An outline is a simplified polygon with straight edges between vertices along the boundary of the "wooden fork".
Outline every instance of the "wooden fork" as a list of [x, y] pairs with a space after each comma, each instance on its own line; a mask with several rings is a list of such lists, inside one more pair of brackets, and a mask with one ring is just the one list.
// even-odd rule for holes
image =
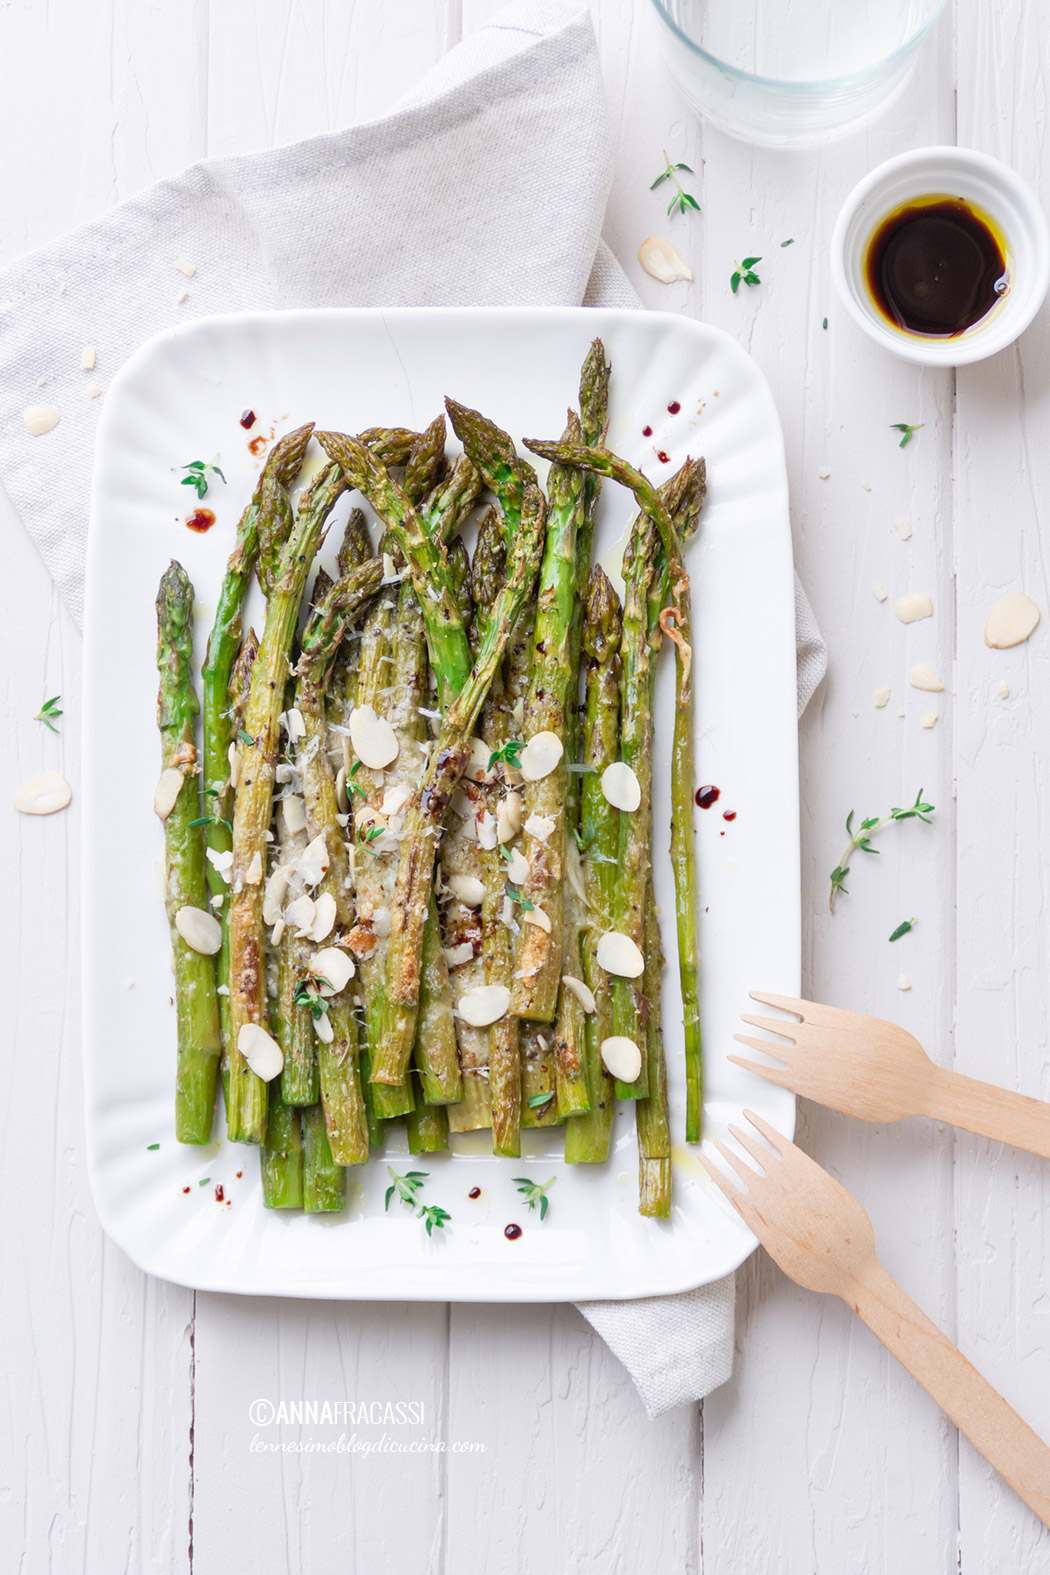
[[742, 1014], [742, 1021], [791, 1041], [790, 1045], [735, 1034], [737, 1041], [783, 1062], [787, 1070], [730, 1054], [728, 1059], [776, 1084], [837, 1111], [868, 1122], [886, 1124], [918, 1113], [1050, 1158], [1050, 1104], [942, 1068], [933, 1063], [917, 1040], [904, 1029], [876, 1018], [804, 1000], [752, 991], [751, 999], [800, 1016], [801, 1023]]
[[744, 1115], [771, 1146], [772, 1152], [734, 1124], [728, 1130], [762, 1169], [758, 1171], [718, 1140], [714, 1146], [746, 1185], [745, 1193], [703, 1155], [700, 1162], [785, 1273], [804, 1288], [842, 1297], [1045, 1524], [1050, 1527], [1050, 1450], [967, 1360], [906, 1295], [877, 1260], [873, 1229], [863, 1206], [813, 1160], [754, 1113], [745, 1110]]

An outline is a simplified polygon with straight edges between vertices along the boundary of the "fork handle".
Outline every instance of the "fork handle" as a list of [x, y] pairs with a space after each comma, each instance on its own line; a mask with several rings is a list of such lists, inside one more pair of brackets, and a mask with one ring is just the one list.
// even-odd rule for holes
[[921, 1113], [963, 1129], [1050, 1158], [1050, 1103], [1015, 1093], [947, 1069], [938, 1068], [922, 1103]]
[[1046, 1526], [1050, 1526], [1050, 1449], [948, 1339], [912, 1301], [876, 1260], [869, 1271], [855, 1284], [854, 1295], [843, 1297], [860, 1317]]

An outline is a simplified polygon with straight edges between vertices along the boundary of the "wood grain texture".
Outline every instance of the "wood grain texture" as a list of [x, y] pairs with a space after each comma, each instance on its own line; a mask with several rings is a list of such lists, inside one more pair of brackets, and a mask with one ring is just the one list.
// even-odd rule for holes
[[[668, 1568], [686, 1575], [955, 1575], [1049, 1575], [1050, 1537], [844, 1308], [798, 1291], [761, 1255], [739, 1276], [738, 1372], [707, 1404], [648, 1424], [617, 1363], [571, 1308], [355, 1308], [198, 1297], [144, 1279], [100, 1238], [84, 1179], [76, 970], [77, 813], [29, 823], [3, 808], [23, 778], [64, 761], [76, 788], [78, 642], [16, 520], [0, 514], [0, 681], [9, 750], [0, 757], [0, 856], [14, 890], [0, 917], [1, 982], [8, 1002], [1, 1228], [16, 1268], [0, 1284], [7, 1397], [0, 1437], [0, 1547], [20, 1572], [188, 1572], [191, 1502], [194, 1569], [215, 1575], [242, 1568], [451, 1571]], [[666, 78], [643, 0], [593, 0], [616, 162], [606, 235], [647, 305], [702, 316], [739, 338], [768, 375], [784, 419], [798, 562], [831, 648], [831, 677], [802, 723], [805, 990], [905, 1024], [943, 1066], [1049, 1097], [1046, 879], [1040, 862], [1050, 729], [1044, 548], [1050, 349], [1045, 311], [1017, 349], [954, 377], [892, 362], [855, 331], [833, 299], [825, 254], [834, 214], [856, 178], [892, 152], [956, 136], [1010, 160], [1050, 202], [1050, 160], [1045, 150], [1048, 17], [1036, 0], [956, 0], [909, 93], [881, 123], [817, 153], [784, 155], [745, 147], [705, 127]], [[14, 0], [0, 8], [2, 263], [205, 154], [260, 148], [381, 113], [459, 38], [495, 13], [495, 0], [228, 4], [219, 0]], [[867, 1129], [811, 1107], [801, 1110], [800, 1139], [866, 1203], [888, 1269], [1045, 1436], [1050, 1436], [1050, 1178], [1040, 1161], [923, 1123]], [[424, 1398], [437, 1434], [485, 1444], [485, 1453], [400, 1465], [249, 1452], [251, 1399]], [[892, 827], [831, 920], [824, 900], [847, 809], [882, 811], [922, 788], [938, 807], [934, 826]], [[1021, 587], [1041, 602], [1045, 626], [1019, 651], [988, 653], [980, 636], [991, 601]], [[670, 233], [694, 265], [695, 284], [660, 287], [637, 266], [637, 245], [650, 233]], [[652, 182], [664, 149], [693, 166], [701, 215], [669, 220]], [[935, 618], [906, 629], [870, 593], [871, 582], [932, 593]], [[762, 286], [733, 298], [727, 276], [744, 251], [763, 255]], [[29, 719], [47, 693], [68, 701], [61, 742]], [[916, 661], [937, 666], [948, 689], [933, 702], [906, 682]], [[903, 452], [888, 423], [926, 422]], [[890, 947], [889, 931], [915, 913], [917, 930]], [[876, 711], [871, 692], [888, 682], [893, 698]], [[897, 514], [913, 524], [907, 544], [892, 529]], [[932, 702], [941, 715], [932, 731], [919, 724]]]

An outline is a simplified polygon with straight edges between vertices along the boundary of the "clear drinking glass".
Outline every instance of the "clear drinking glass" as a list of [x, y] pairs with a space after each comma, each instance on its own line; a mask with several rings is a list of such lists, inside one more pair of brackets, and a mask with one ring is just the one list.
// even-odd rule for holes
[[843, 132], [887, 104], [902, 90], [915, 62], [917, 49], [943, 8], [945, 0], [652, 0], [668, 66], [690, 101], [716, 126], [744, 140], [780, 146], [806, 145]]

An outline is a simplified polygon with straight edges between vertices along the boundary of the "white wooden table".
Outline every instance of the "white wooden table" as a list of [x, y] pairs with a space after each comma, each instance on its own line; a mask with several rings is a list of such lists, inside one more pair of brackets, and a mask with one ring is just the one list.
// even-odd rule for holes
[[[3, 1454], [0, 1469], [0, 1567], [23, 1573], [362, 1571], [367, 1575], [675, 1571], [687, 1575], [1033, 1575], [1050, 1570], [1050, 1538], [845, 1308], [798, 1292], [759, 1254], [740, 1276], [736, 1376], [704, 1404], [649, 1423], [620, 1367], [572, 1308], [302, 1304], [201, 1295], [144, 1278], [100, 1235], [83, 1165], [77, 962], [77, 805], [64, 817], [32, 822], [0, 807], [2, 1034]], [[1050, 13], [1043, 0], [955, 0], [906, 99], [882, 123], [819, 152], [785, 155], [749, 148], [700, 125], [662, 71], [643, 0], [594, 0], [617, 155], [607, 237], [648, 303], [702, 317], [737, 335], [769, 376], [785, 423], [798, 562], [831, 649], [831, 676], [802, 723], [805, 976], [809, 993], [904, 1022], [943, 1063], [1048, 1097], [1047, 1014], [1050, 905], [1044, 872], [1050, 751], [1048, 628], [1009, 654], [984, 648], [983, 618], [998, 595], [1023, 587], [1050, 613], [1044, 536], [1050, 504], [1050, 309], [1011, 352], [955, 376], [912, 368], [875, 350], [832, 298], [825, 248], [843, 196], [876, 161], [912, 146], [957, 140], [1006, 158], [1050, 201], [1050, 151], [1045, 144]], [[0, 263], [12, 259], [203, 155], [260, 148], [376, 115], [496, 8], [489, 0], [147, 0], [10, 0], [0, 8]], [[1041, 1433], [1050, 1438], [1050, 1168], [1034, 1159], [919, 1122], [878, 1130], [803, 1107], [801, 1141], [867, 1204], [887, 1267]], [[54, 765], [78, 780], [80, 640], [23, 532], [9, 526], [0, 539], [0, 665], [6, 747], [0, 754], [0, 806], [31, 773]], [[485, 1452], [376, 1459], [250, 1453], [249, 1402], [261, 1397], [423, 1400], [430, 1436], [483, 1444]], [[847, 811], [882, 812], [923, 788], [937, 807], [933, 825], [894, 828], [831, 919], [825, 898]], [[694, 166], [703, 216], [667, 221], [651, 182], [663, 148]], [[696, 286], [659, 287], [638, 270], [636, 247], [650, 232], [671, 232], [694, 264]], [[906, 629], [871, 595], [871, 582], [932, 593], [935, 618]], [[931, 699], [906, 686], [914, 662], [931, 661], [947, 683], [934, 729], [920, 726]], [[744, 252], [763, 255], [761, 288], [730, 295], [730, 267]], [[43, 697], [61, 691], [65, 712], [59, 739], [31, 720]], [[925, 423], [902, 453], [889, 423]], [[889, 931], [914, 914], [917, 931], [891, 948]], [[872, 691], [888, 682], [893, 699], [876, 711]]]

